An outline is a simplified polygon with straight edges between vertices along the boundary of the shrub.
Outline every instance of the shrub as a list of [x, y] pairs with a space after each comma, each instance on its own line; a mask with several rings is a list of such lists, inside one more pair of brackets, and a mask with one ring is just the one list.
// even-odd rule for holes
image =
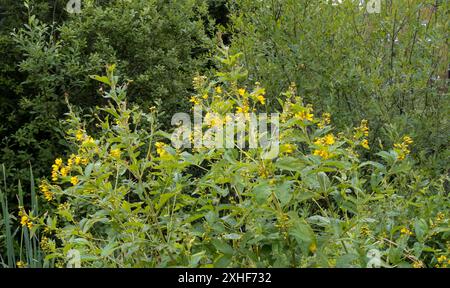
[[439, 172], [448, 170], [448, 120], [442, 116], [448, 114], [448, 37], [448, 1], [381, 1], [381, 13], [368, 14], [366, 9], [357, 7], [360, 1], [344, 1], [339, 5], [331, 5], [330, 1], [249, 1], [230, 2], [231, 14], [232, 50], [245, 52], [244, 62], [249, 71], [249, 81], [260, 81], [266, 84], [267, 91], [274, 97], [267, 100], [272, 105], [277, 105], [276, 97], [295, 81], [299, 92], [306, 100], [313, 102], [318, 110], [331, 112], [335, 117], [335, 124], [340, 128], [353, 125], [361, 119], [368, 119], [373, 127], [369, 143], [376, 146], [380, 142], [386, 146], [391, 146], [395, 140], [386, 129], [386, 125], [395, 125], [394, 130], [401, 134], [411, 134], [415, 140], [414, 153], [423, 164]]
[[[89, 133], [85, 123], [73, 110], [69, 111], [67, 138], [74, 150], [54, 160], [51, 178], [40, 182], [42, 195], [48, 202], [47, 208], [33, 224], [41, 233], [41, 245], [46, 255], [46, 265], [62, 266], [75, 260], [67, 258], [79, 253], [81, 267], [161, 267], [174, 266], [207, 267], [333, 267], [377, 265], [390, 266], [445, 266], [448, 256], [448, 194], [443, 187], [444, 179], [426, 179], [415, 166], [409, 154], [414, 141], [406, 135], [391, 149], [379, 152], [380, 161], [362, 161], [359, 155], [365, 150], [374, 149], [367, 144], [371, 123], [363, 120], [358, 127], [340, 133], [333, 126], [330, 114], [316, 115], [312, 105], [304, 103], [293, 84], [280, 98], [280, 154], [275, 159], [264, 159], [262, 147], [255, 149], [198, 147], [190, 149], [177, 149], [166, 143], [171, 135], [158, 129], [156, 109], [147, 114], [127, 104], [126, 97], [127, 84], [119, 85], [119, 78], [114, 75], [114, 66], [109, 66], [106, 77], [94, 77], [110, 87], [103, 95], [110, 103], [96, 110], [98, 133]], [[203, 130], [227, 121], [227, 112], [239, 111], [244, 118], [253, 109], [264, 111], [267, 107], [265, 90], [260, 83], [244, 87], [247, 72], [240, 66], [239, 55], [229, 55], [228, 49], [222, 48], [224, 55], [220, 60], [221, 70], [211, 79], [198, 75], [193, 81], [197, 93], [189, 99], [217, 118], [204, 126]]]
[[[9, 3], [19, 13], [15, 19], [11, 14], [7, 19], [8, 29], [2, 30], [0, 45], [6, 49], [2, 57], [8, 60], [1, 68], [2, 93], [5, 105], [1, 108], [4, 119], [0, 127], [1, 146], [0, 162], [7, 165], [7, 174], [28, 182], [28, 169], [30, 162], [36, 167], [35, 174], [39, 176], [46, 172], [40, 168], [49, 166], [53, 156], [66, 149], [63, 128], [59, 124], [59, 119], [66, 113], [65, 97], [69, 97], [72, 103], [89, 111], [96, 105], [101, 105], [100, 97], [95, 97], [98, 88], [88, 76], [102, 72], [107, 63], [120, 63], [122, 76], [135, 80], [129, 91], [129, 98], [146, 110], [160, 100], [165, 100], [163, 110], [169, 114], [187, 107], [187, 102], [178, 100], [189, 93], [191, 77], [206, 68], [210, 41], [206, 34], [211, 22], [207, 22], [207, 3], [202, 0], [185, 1], [94, 1], [83, 1], [82, 14], [67, 15], [63, 10], [67, 1], [41, 1], [26, 1], [26, 6], [21, 8], [15, 3]], [[23, 19], [25, 26], [19, 25]], [[160, 121], [166, 122], [162, 115]]]

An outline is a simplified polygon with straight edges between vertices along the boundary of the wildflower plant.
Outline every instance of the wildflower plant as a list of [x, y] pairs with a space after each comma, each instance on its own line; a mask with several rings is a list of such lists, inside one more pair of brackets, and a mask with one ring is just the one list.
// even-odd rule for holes
[[[448, 214], [438, 214], [430, 203], [422, 203], [429, 208], [423, 218], [412, 219], [409, 215], [418, 209], [404, 198], [411, 193], [433, 194], [432, 201], [441, 201], [445, 198], [442, 182], [427, 183], [412, 168], [412, 159], [406, 157], [400, 162], [396, 150], [379, 152], [379, 162], [363, 160], [358, 153], [368, 149], [369, 123], [364, 120], [353, 130], [340, 132], [333, 127], [330, 114], [314, 110], [313, 103], [305, 103], [294, 84], [277, 98], [280, 103], [279, 154], [270, 159], [262, 157], [265, 149], [257, 148], [195, 146], [195, 134], [185, 138], [194, 145], [175, 147], [171, 144], [172, 134], [158, 129], [156, 108], [147, 113], [128, 105], [126, 98], [127, 84], [120, 85], [113, 65], [108, 67], [106, 76], [92, 76], [110, 87], [102, 96], [110, 101], [106, 107], [98, 108], [96, 114], [97, 130], [89, 132], [82, 120], [71, 108], [66, 122], [70, 127], [67, 138], [73, 145], [73, 152], [57, 158], [50, 171], [50, 179], [41, 182], [41, 196], [50, 206], [32, 224], [42, 229], [41, 245], [47, 260], [56, 259], [55, 265], [64, 266], [69, 262], [68, 253], [74, 249], [80, 253], [81, 267], [166, 267], [170, 266], [213, 267], [367, 267], [369, 260], [365, 255], [376, 248], [386, 266], [419, 266], [429, 263], [443, 264], [448, 251], [441, 245], [447, 234]], [[239, 62], [240, 54], [231, 55], [224, 46], [218, 59], [220, 69], [212, 79], [197, 74], [192, 82], [196, 93], [190, 97], [193, 106], [202, 106], [206, 123], [190, 134], [207, 132], [211, 128], [225, 125], [232, 120], [226, 114], [238, 112], [246, 120], [251, 111], [268, 111], [263, 83], [256, 83], [251, 87], [243, 84], [247, 74]], [[246, 125], [244, 140], [249, 141], [249, 131]], [[404, 137], [404, 145], [411, 145], [411, 139]]]

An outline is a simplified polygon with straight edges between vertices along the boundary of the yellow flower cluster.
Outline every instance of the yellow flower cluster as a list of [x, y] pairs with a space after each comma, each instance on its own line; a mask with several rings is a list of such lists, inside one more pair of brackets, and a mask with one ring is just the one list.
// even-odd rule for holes
[[[71, 154], [66, 165], [63, 164], [63, 160], [61, 158], [57, 158], [52, 166], [51, 179], [52, 181], [56, 182], [58, 179], [59, 175], [63, 177], [64, 177], [68, 176], [73, 167], [73, 165], [81, 165], [79, 164], [87, 165], [88, 163], [88, 159], [74, 154]], [[44, 194], [45, 196], [45, 191], [41, 189]]]
[[49, 185], [45, 182], [42, 182], [39, 186], [41, 192], [43, 193], [44, 197], [47, 201], [51, 201], [53, 198], [53, 194], [50, 190], [50, 189]]
[[[359, 127], [353, 128], [357, 131], [356, 132], [355, 138], [359, 139], [362, 136], [368, 137], [369, 136], [369, 132], [368, 121], [365, 119], [364, 118], [361, 122]], [[360, 134], [362, 135], [359, 135]]]
[[199, 89], [203, 87], [207, 79], [207, 77], [206, 76], [198, 75], [194, 77], [192, 83], [194, 88], [198, 90]]
[[331, 123], [331, 114], [329, 113], [323, 113], [322, 116], [322, 118], [318, 124], [317, 124], [320, 129], [324, 129], [323, 128]]
[[327, 134], [326, 136], [319, 138], [317, 138], [314, 142], [314, 144], [318, 145], [327, 146], [333, 145], [335, 142], [335, 138], [333, 134]]
[[30, 218], [27, 214], [22, 211], [24, 210], [20, 210], [18, 214], [20, 218], [20, 224], [29, 228], [30, 230], [33, 226], [33, 224]]
[[435, 266], [438, 268], [447, 268], [450, 263], [450, 259], [448, 260], [447, 261], [447, 257], [448, 256], [442, 255], [440, 256], [436, 259], [438, 263], [439, 264]]
[[395, 143], [394, 145], [394, 149], [395, 151], [398, 155], [398, 160], [404, 160], [407, 155], [410, 154], [411, 150], [410, 152], [409, 147], [413, 142], [412, 138], [408, 136], [404, 136], [403, 139], [402, 143]]
[[195, 96], [192, 96], [189, 101], [190, 102], [194, 104], [195, 105], [200, 105], [201, 101], [200, 103], [200, 99]]
[[241, 107], [237, 107], [236, 109], [236, 113], [244, 113], [242, 114], [248, 113], [250, 109], [248, 105], [246, 104], [245, 104]]
[[40, 246], [44, 252], [51, 253], [49, 252], [54, 252], [56, 248], [55, 243], [48, 238], [49, 237], [43, 236], [42, 237], [40, 242]]
[[265, 105], [266, 101], [265, 103], [265, 97], [262, 95], [257, 95], [256, 97], [259, 102], [263, 105]]
[[329, 146], [333, 145], [336, 141], [335, 136], [332, 134], [327, 134], [326, 136], [319, 138], [317, 138], [314, 142], [315, 145], [319, 146], [319, 148], [313, 151], [313, 155], [319, 156], [325, 159], [332, 157], [332, 153], [329, 152]]
[[110, 155], [114, 158], [119, 158], [121, 156], [121, 152], [120, 148], [114, 148], [116, 149], [111, 149], [110, 151]]
[[312, 105], [308, 104], [302, 111], [296, 113], [294, 116], [297, 119], [303, 121], [307, 120], [308, 121], [313, 121], [314, 119], [314, 114], [312, 114], [313, 110]]
[[404, 227], [400, 230], [400, 232], [401, 234], [409, 236], [414, 234], [408, 229], [409, 228]]
[[27, 263], [24, 263], [26, 262], [20, 260], [20, 262], [19, 260], [16, 264], [17, 268], [25, 268], [27, 267]]
[[76, 185], [79, 183], [79, 180], [77, 176], [72, 176], [70, 180], [70, 183], [75, 186]]
[[292, 154], [296, 150], [297, 146], [294, 144], [290, 144], [289, 143], [281, 145], [280, 150], [281, 153]]
[[369, 136], [369, 132], [368, 121], [364, 119], [361, 122], [359, 127], [354, 128], [355, 132], [354, 139], [358, 140], [362, 138], [363, 138], [360, 142], [359, 144], [365, 149], [369, 150], [370, 148], [369, 144], [368, 139], [364, 139]]
[[157, 152], [159, 156], [160, 157], [162, 158], [167, 156], [170, 154], [166, 151], [165, 147], [168, 145], [162, 142], [156, 142], [155, 145]]
[[60, 168], [62, 164], [62, 160], [61, 158], [57, 158], [52, 166], [51, 178], [53, 182], [58, 180], [58, 174], [59, 168]]

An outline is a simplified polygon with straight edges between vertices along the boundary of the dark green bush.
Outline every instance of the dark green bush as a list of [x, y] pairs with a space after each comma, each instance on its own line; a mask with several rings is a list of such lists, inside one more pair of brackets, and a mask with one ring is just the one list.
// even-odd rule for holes
[[208, 63], [210, 46], [210, 40], [207, 33], [214, 21], [209, 18], [207, 0], [175, 1], [83, 1], [82, 14], [69, 14], [64, 10], [67, 1], [26, 1], [25, 5], [15, 1], [7, 2], [3, 8], [8, 10], [8, 16], [3, 22], [8, 25], [1, 30], [0, 46], [4, 48], [0, 53], [5, 62], [0, 65], [3, 120], [0, 127], [1, 146], [0, 163], [5, 163], [10, 176], [14, 175], [26, 180], [30, 161], [36, 167], [35, 174], [42, 176], [53, 155], [60, 154], [66, 144], [61, 136], [59, 120], [66, 111], [65, 97], [80, 107], [89, 109], [100, 103], [99, 97], [94, 97], [98, 88], [88, 76], [102, 72], [106, 64], [117, 63], [123, 75], [134, 82], [129, 91], [131, 101], [140, 104], [145, 111], [159, 99], [164, 101], [163, 111], [169, 115], [185, 109], [193, 75], [204, 70]]
[[276, 97], [293, 82], [297, 84], [300, 94], [322, 111], [331, 111], [339, 128], [358, 122], [361, 118], [368, 119], [374, 134], [370, 142], [378, 147], [380, 141], [385, 147], [397, 139], [389, 139], [385, 124], [392, 124], [400, 133], [411, 134], [416, 140], [416, 148], [413, 152], [431, 167], [438, 168], [447, 167], [449, 132], [448, 112], [449, 102], [447, 70], [448, 66], [448, 52], [449, 2], [421, 0], [409, 1], [381, 1], [381, 14], [370, 14], [364, 9], [359, 9], [356, 1], [345, 1], [340, 5], [334, 6], [328, 1], [285, 0], [267, 1], [242, 0], [232, 6], [232, 48], [245, 54], [245, 63], [249, 70], [251, 82], [260, 81], [267, 84], [268, 94]]

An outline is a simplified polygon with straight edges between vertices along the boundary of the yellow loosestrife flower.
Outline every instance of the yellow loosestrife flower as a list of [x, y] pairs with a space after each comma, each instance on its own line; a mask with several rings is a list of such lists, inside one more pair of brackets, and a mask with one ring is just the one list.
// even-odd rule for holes
[[79, 180], [77, 176], [73, 176], [72, 178], [71, 176], [70, 183], [75, 186], [76, 185], [79, 183]]

